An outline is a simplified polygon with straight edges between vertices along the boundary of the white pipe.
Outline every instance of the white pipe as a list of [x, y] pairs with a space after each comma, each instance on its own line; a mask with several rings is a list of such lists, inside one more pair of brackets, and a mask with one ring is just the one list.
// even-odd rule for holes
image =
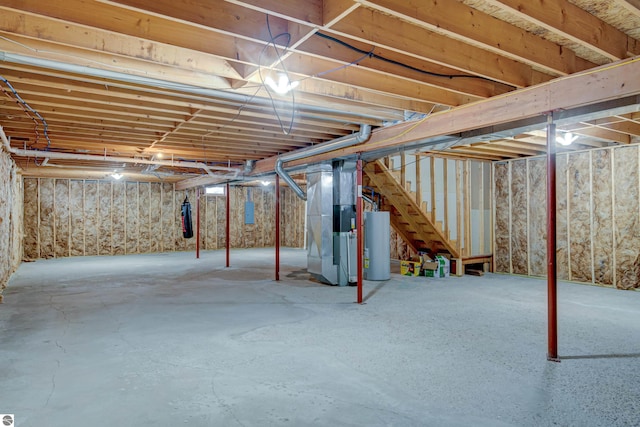
[[288, 154], [281, 156], [276, 160], [275, 167], [276, 173], [289, 185], [299, 198], [306, 200], [306, 194], [283, 168], [283, 163], [301, 159], [362, 143], [367, 141], [371, 134], [371, 126], [366, 124], [362, 124], [359, 133], [342, 137]]
[[[135, 75], [87, 66], [71, 64], [59, 61], [0, 51], [0, 61], [28, 65], [100, 78], [105, 78], [124, 82], [149, 86], [162, 89], [176, 90], [190, 94], [211, 97], [244, 104], [250, 101], [252, 105], [258, 105], [264, 107], [272, 108], [272, 102], [270, 98], [266, 98], [247, 95], [227, 90], [213, 89], [168, 81], [155, 78]], [[336, 110], [324, 107], [306, 105], [305, 110], [323, 113], [335, 113]], [[375, 118], [373, 115], [358, 113], [362, 117]]]
[[2, 126], [0, 126], [0, 137], [4, 146], [8, 152], [17, 156], [25, 157], [44, 158], [59, 160], [109, 161], [121, 163], [127, 163], [142, 164], [199, 169], [206, 171], [210, 175], [214, 175], [212, 170], [233, 172], [236, 176], [241, 172], [241, 168], [237, 168], [222, 166], [213, 166], [200, 162], [177, 161], [169, 160], [155, 160], [124, 157], [83, 154], [57, 152], [53, 151], [28, 150], [11, 147]]

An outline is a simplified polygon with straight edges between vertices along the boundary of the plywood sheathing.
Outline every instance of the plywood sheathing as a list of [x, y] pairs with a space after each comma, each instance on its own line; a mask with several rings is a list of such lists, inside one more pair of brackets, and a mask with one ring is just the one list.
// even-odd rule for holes
[[[25, 201], [24, 207], [29, 219], [24, 223], [25, 239], [24, 257], [41, 258], [92, 255], [106, 255], [195, 250], [196, 238], [184, 239], [181, 228], [181, 205], [187, 195], [191, 203], [194, 234], [196, 223], [196, 189], [176, 191], [173, 183], [150, 183], [26, 178], [24, 191]], [[231, 248], [274, 246], [275, 193], [272, 186], [248, 188], [231, 186], [232, 211], [231, 220]], [[226, 216], [225, 197], [203, 195], [200, 202], [201, 224], [201, 249], [224, 249]], [[287, 187], [281, 189], [281, 217], [283, 222], [281, 240], [283, 246], [302, 247], [304, 239], [304, 203]], [[249, 192], [255, 207], [255, 224], [245, 224], [244, 211]]]
[[[484, 0], [461, 0], [465, 4], [526, 31], [572, 51], [578, 56], [599, 65], [607, 64], [612, 61], [605, 56], [583, 46], [561, 35], [548, 30], [548, 29], [531, 21], [523, 19], [511, 13]], [[638, 38], [637, 31], [633, 31], [638, 27], [632, 27], [630, 22], [620, 26], [616, 25], [622, 16], [625, 20], [629, 20], [629, 14], [618, 7], [609, 9], [606, 13], [601, 5], [593, 7], [593, 1], [589, 0], [582, 1], [572, 1], [601, 19], [615, 26], [633, 37]], [[606, 1], [610, 6], [612, 1]]]
[[[558, 278], [615, 287], [621, 289], [640, 289], [640, 283], [640, 160], [640, 145], [596, 149], [590, 151], [559, 154], [557, 160], [557, 250]], [[497, 271], [538, 276], [547, 274], [542, 262], [546, 259], [546, 238], [544, 230], [546, 222], [546, 193], [544, 184], [546, 173], [544, 158], [530, 158], [498, 163], [494, 165], [496, 212], [494, 257]], [[513, 192], [526, 192], [526, 213], [522, 212], [523, 198]], [[522, 233], [523, 216], [527, 218], [528, 228]], [[522, 174], [527, 175], [528, 185], [522, 186]], [[524, 247], [530, 252], [523, 258]], [[525, 268], [529, 273], [521, 273]]]

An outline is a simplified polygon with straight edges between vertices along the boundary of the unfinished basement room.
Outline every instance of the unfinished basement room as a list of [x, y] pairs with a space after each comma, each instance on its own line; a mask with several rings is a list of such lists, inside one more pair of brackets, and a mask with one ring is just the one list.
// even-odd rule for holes
[[0, 425], [4, 427], [287, 426], [488, 426], [640, 427], [640, 0], [0, 0]]

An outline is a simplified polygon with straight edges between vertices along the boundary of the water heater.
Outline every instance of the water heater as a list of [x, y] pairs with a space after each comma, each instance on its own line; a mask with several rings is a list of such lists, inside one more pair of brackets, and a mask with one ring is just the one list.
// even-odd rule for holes
[[390, 216], [389, 212], [378, 211], [380, 212], [366, 212], [364, 217], [365, 239], [364, 246], [365, 250], [364, 269], [364, 279], [381, 281], [390, 279]]

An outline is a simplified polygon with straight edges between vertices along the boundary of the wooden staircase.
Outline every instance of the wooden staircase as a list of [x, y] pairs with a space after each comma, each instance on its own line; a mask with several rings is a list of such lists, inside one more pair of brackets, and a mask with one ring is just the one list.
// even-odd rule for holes
[[452, 259], [460, 259], [460, 251], [456, 241], [452, 241], [445, 235], [440, 222], [433, 222], [430, 217], [417, 202], [415, 193], [409, 191], [401, 185], [394, 175], [379, 159], [366, 164], [364, 171], [368, 180], [368, 184], [385, 198], [380, 210], [389, 211], [391, 224], [394, 228], [416, 252], [420, 249], [427, 248], [434, 252], [449, 252]]

